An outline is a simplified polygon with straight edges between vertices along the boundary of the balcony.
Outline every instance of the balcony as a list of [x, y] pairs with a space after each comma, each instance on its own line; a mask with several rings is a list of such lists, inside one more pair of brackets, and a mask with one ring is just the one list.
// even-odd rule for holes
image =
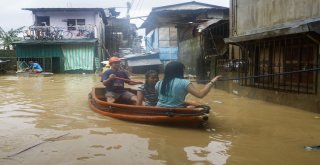
[[57, 26], [31, 26], [23, 32], [23, 38], [26, 40], [55, 40], [76, 39], [92, 39], [97, 37], [97, 30], [95, 25], [87, 25], [83, 26], [65, 26], [61, 27]]

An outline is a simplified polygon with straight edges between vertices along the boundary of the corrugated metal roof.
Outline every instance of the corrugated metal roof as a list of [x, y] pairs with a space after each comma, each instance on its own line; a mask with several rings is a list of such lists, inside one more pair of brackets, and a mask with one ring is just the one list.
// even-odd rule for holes
[[79, 44], [88, 43], [93, 44], [97, 42], [97, 39], [65, 39], [61, 40], [24, 40], [15, 42], [12, 44], [21, 45], [56, 45], [73, 44]]
[[127, 61], [129, 67], [143, 66], [154, 65], [160, 65], [162, 64], [160, 60], [161, 59], [152, 58], [154, 59], [132, 59]]
[[197, 16], [201, 14], [206, 13], [209, 11], [222, 10], [228, 10], [228, 8], [226, 7], [219, 6], [202, 3], [201, 3], [193, 1], [191, 2], [183, 3], [154, 8], [152, 10], [147, 18], [139, 28], [151, 28], [155, 26], [156, 24], [160, 22], [164, 24], [169, 23], [183, 23], [194, 22]]
[[93, 67], [94, 61], [95, 51], [94, 46], [90, 45], [85, 45], [81, 46], [77, 45], [63, 45], [62, 48], [64, 60], [64, 70], [68, 71], [73, 70], [79, 70], [77, 69], [84, 70], [88, 70], [90, 71], [94, 69]]
[[210, 26], [211, 25], [216, 23], [220, 21], [221, 20], [225, 20], [223, 19], [211, 19], [199, 25], [197, 29], [202, 30], [203, 30]]
[[223, 40], [227, 43], [233, 43], [252, 40], [256, 40], [266, 38], [276, 37], [286, 35], [294, 34], [303, 33], [311, 31], [320, 31], [320, 25], [319, 27], [313, 26], [317, 24], [319, 25], [320, 23], [320, 17], [316, 18], [314, 18], [292, 22], [290, 22], [283, 24], [278, 24], [271, 27], [269, 27], [248, 31], [244, 34], [238, 36], [226, 38]]
[[63, 53], [60, 45], [17, 45], [16, 48], [16, 56], [22, 58], [26, 58], [43, 57], [63, 57]]
[[207, 9], [213, 9], [211, 8], [220, 9], [227, 9], [229, 8], [225, 7], [214, 5], [204, 3], [193, 1], [190, 2], [182, 3], [170, 5], [157, 7], [152, 8], [152, 12], [155, 12], [163, 10], [190, 10]]
[[102, 12], [105, 10], [102, 8], [22, 8], [22, 10], [37, 11], [98, 11]]

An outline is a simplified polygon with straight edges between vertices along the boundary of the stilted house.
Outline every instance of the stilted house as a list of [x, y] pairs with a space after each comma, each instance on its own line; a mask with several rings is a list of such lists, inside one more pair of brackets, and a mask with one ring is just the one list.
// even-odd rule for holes
[[230, 37], [224, 40], [230, 45], [230, 51], [229, 60], [220, 66], [220, 73], [236, 79], [224, 84], [223, 88], [231, 92], [235, 90], [237, 94], [292, 106], [315, 112], [320, 112], [320, 83], [319, 79], [320, 29], [320, 1], [300, 0], [284, 0], [278, 1], [262, 0], [258, 1], [244, 0], [230, 0]]

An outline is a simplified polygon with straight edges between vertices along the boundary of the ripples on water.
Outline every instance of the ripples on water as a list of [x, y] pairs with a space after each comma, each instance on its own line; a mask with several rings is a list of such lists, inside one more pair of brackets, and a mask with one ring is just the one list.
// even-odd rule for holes
[[[212, 164], [216, 165], [231, 164], [249, 165], [264, 164], [287, 164], [296, 165], [306, 162], [312, 164], [319, 161], [318, 153], [305, 151], [302, 146], [319, 143], [320, 132], [318, 115], [283, 106], [243, 98], [214, 89], [205, 99], [198, 99], [188, 96], [188, 99], [195, 100], [212, 107], [209, 125], [204, 128], [182, 128], [141, 124], [117, 120], [97, 114], [91, 111], [87, 104], [87, 96], [93, 86], [101, 86], [98, 75], [60, 75], [50, 77], [30, 77], [0, 76], [0, 157], [4, 158], [36, 144], [41, 144], [8, 159], [0, 159], [0, 164], [51, 164], [196, 164]], [[138, 75], [135, 79], [144, 78]], [[67, 134], [68, 135], [58, 138], [57, 137]]]

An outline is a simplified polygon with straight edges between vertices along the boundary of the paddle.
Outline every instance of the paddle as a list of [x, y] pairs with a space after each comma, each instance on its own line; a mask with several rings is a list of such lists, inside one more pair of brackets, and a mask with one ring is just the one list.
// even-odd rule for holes
[[143, 82], [135, 81], [132, 80], [119, 77], [113, 77], [113, 79], [123, 80], [124, 81], [133, 83], [138, 84], [143, 84]]

